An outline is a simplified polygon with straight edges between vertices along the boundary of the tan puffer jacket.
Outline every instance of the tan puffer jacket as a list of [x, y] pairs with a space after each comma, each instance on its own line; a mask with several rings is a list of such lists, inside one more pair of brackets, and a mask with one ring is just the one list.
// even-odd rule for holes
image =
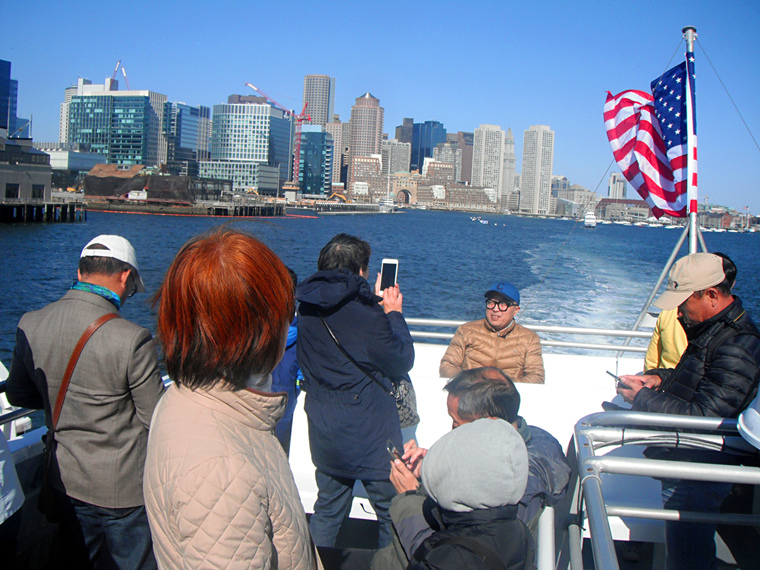
[[545, 375], [539, 336], [532, 331], [522, 326], [515, 321], [507, 328], [498, 332], [488, 325], [485, 319], [466, 323], [458, 328], [440, 363], [439, 376], [449, 378], [462, 370], [486, 366], [500, 368], [516, 382], [531, 383], [544, 383]]
[[284, 393], [268, 394], [248, 389], [235, 392], [218, 388], [194, 391], [172, 385], [156, 407], [150, 431], [144, 481], [144, 493], [157, 562], [161, 568], [202, 568], [313, 569], [318, 567], [318, 558], [312, 542], [306, 518], [287, 458], [273, 432], [273, 428], [284, 412], [286, 397]]

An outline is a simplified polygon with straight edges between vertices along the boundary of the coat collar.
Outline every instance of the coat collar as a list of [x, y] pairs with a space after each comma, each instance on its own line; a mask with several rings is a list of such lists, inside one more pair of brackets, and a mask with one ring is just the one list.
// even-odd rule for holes
[[508, 326], [501, 330], [497, 331], [488, 323], [487, 319], [483, 318], [483, 323], [485, 327], [489, 332], [493, 333], [502, 338], [506, 337], [507, 335], [515, 329], [517, 323], [514, 318]]
[[271, 431], [284, 414], [287, 400], [287, 396], [284, 392], [272, 393], [261, 392], [250, 388], [234, 391], [224, 388], [219, 384], [207, 389], [199, 389], [193, 390], [174, 384], [169, 390], [176, 390], [180, 396], [196, 401], [218, 413], [225, 415], [243, 424], [259, 431]]

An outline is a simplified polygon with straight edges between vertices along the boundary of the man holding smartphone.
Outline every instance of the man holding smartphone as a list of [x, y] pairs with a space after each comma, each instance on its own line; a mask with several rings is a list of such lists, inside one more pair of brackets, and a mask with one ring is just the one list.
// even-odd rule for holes
[[401, 447], [401, 432], [392, 379], [407, 374], [414, 364], [413, 342], [402, 313], [403, 298], [397, 284], [387, 287], [381, 297], [377, 297], [367, 281], [371, 248], [367, 242], [346, 234], [338, 234], [320, 252], [317, 272], [298, 285], [296, 296], [299, 303], [297, 357], [304, 376], [305, 408], [307, 416], [312, 460], [316, 468], [318, 495], [310, 522], [312, 535], [317, 546], [333, 547], [342, 521], [351, 507], [353, 485], [357, 479], [362, 481], [380, 523], [379, 546], [390, 543], [391, 524], [388, 510], [395, 491], [389, 480], [388, 440], [392, 446]]
[[[666, 291], [653, 303], [662, 310], [676, 309], [688, 340], [688, 346], [674, 369], [653, 369], [642, 375], [623, 375], [616, 391], [627, 401], [632, 402], [633, 410], [684, 415], [736, 418], [755, 397], [760, 379], [760, 334], [753, 321], [743, 308], [740, 299], [730, 293], [736, 277], [736, 267], [728, 256], [708, 253], [695, 253], [682, 258], [676, 262], [670, 273]], [[666, 521], [667, 568], [715, 568], [715, 551], [714, 537], [716, 525]], [[662, 500], [666, 509], [717, 513], [732, 484], [686, 480], [664, 479], [662, 483]], [[730, 455], [717, 451], [657, 447], [647, 449], [646, 454], [649, 458], [711, 463], [731, 463], [734, 459]]]
[[451, 378], [459, 371], [482, 367], [494, 367], [500, 369], [516, 382], [531, 383], [544, 383], [545, 375], [540, 340], [537, 334], [516, 322], [515, 317], [520, 309], [520, 294], [515, 286], [505, 281], [500, 281], [493, 284], [484, 294], [486, 310], [484, 319], [468, 322], [458, 328], [440, 363], [439, 371], [440, 377]]

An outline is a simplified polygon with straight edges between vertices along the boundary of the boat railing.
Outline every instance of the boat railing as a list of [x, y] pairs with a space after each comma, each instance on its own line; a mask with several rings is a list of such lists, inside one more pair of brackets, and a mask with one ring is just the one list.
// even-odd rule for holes
[[[553, 337], [561, 335], [578, 335], [585, 336], [630, 339], [644, 339], [648, 341], [651, 337], [651, 332], [636, 330], [591, 328], [564, 326], [553, 326], [537, 324], [527, 324], [526, 326], [538, 334], [541, 339], [542, 347], [550, 347], [591, 350], [638, 353], [646, 353], [647, 346], [635, 346], [606, 342], [602, 343], [594, 342], [583, 342], [568, 340], [559, 340]], [[410, 328], [410, 334], [414, 339], [441, 340], [450, 340], [454, 335], [454, 330], [467, 321], [414, 318], [406, 318], [407, 324]], [[413, 327], [419, 327], [432, 328], [437, 330], [421, 330]], [[439, 329], [448, 329], [443, 332]]]
[[760, 516], [735, 513], [716, 514], [608, 504], [605, 499], [604, 486], [613, 484], [610, 475], [629, 475], [646, 477], [738, 483], [760, 485], [760, 468], [751, 466], [696, 463], [607, 455], [599, 455], [599, 451], [626, 445], [673, 445], [705, 450], [720, 450], [728, 454], [752, 459], [753, 464], [757, 462], [758, 451], [739, 435], [736, 420], [625, 411], [593, 414], [583, 418], [575, 425], [575, 444], [577, 452], [580, 485], [576, 487], [577, 499], [573, 503], [578, 512], [574, 512], [568, 529], [571, 566], [574, 570], [583, 566], [572, 562], [580, 560], [581, 536], [580, 526], [587, 518], [594, 559], [595, 568], [617, 570], [619, 566], [608, 517], [621, 517], [668, 521], [703, 522], [735, 525], [760, 526]]

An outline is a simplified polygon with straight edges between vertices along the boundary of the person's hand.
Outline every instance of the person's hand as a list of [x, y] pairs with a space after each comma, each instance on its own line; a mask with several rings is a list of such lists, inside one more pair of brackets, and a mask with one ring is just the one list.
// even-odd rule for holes
[[404, 452], [402, 459], [408, 468], [409, 468], [418, 480], [421, 476], [421, 468], [422, 460], [427, 453], [427, 449], [419, 447], [413, 438], [404, 444]]
[[419, 488], [419, 480], [401, 459], [397, 459], [391, 463], [390, 480], [397, 492], [402, 493], [415, 490]]
[[[652, 389], [656, 389], [661, 383], [661, 379], [655, 375], [625, 375], [620, 377], [620, 383], [616, 386], [617, 393], [621, 395], [626, 402], [632, 402], [638, 392], [644, 387]], [[629, 388], [624, 388], [621, 384], [625, 384]]]
[[402, 312], [402, 307], [403, 297], [400, 292], [399, 285], [397, 284], [392, 287], [386, 288], [383, 292], [383, 301], [382, 306], [385, 313], [387, 314], [393, 311]]
[[[383, 297], [383, 293], [384, 293], [381, 289], [381, 274], [382, 273], [378, 272], [374, 288], [374, 294], [378, 296]], [[382, 305], [382, 301], [380, 304]]]

